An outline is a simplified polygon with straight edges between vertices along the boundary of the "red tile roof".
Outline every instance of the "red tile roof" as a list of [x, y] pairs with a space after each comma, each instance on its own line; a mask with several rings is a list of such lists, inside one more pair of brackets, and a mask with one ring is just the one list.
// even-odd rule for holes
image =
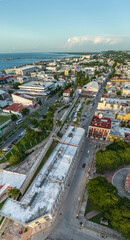
[[17, 78], [17, 76], [15, 75], [10, 75], [8, 76], [0, 77], [0, 80], [5, 80], [9, 78], [13, 78], [11, 77]]
[[20, 112], [20, 114], [23, 108], [24, 108], [21, 104], [17, 103], [15, 103], [11, 105], [4, 109], [5, 110], [16, 112]]
[[69, 90], [68, 88], [65, 92], [64, 90], [64, 93], [70, 93], [71, 91], [70, 87]]
[[91, 126], [102, 128], [110, 129], [111, 127], [111, 118], [99, 118], [98, 116], [94, 116], [90, 125]]
[[78, 86], [77, 89], [82, 89], [82, 87]]

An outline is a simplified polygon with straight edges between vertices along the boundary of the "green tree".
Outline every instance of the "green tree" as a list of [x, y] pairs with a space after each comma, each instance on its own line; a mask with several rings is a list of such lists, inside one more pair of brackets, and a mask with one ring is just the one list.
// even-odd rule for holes
[[18, 118], [16, 114], [12, 114], [11, 117], [12, 122], [13, 121], [16, 121]]
[[15, 165], [17, 165], [20, 161], [20, 156], [17, 154], [10, 156], [9, 160], [9, 164], [10, 166]]
[[87, 100], [86, 105], [89, 105], [91, 101], [92, 100]]
[[29, 109], [27, 108], [23, 108], [21, 112], [23, 116], [27, 115], [29, 113]]
[[70, 93], [70, 97], [73, 97], [74, 92], [73, 88]]
[[22, 140], [21, 138], [20, 143], [25, 149], [26, 151], [26, 142], [23, 138]]
[[28, 120], [33, 126], [34, 124], [34, 126], [38, 124], [38, 122], [36, 118], [29, 118]]
[[108, 92], [105, 87], [104, 90], [104, 94]]
[[61, 121], [59, 118], [56, 122], [56, 125], [59, 127], [61, 127], [62, 122]]
[[104, 211], [111, 209], [109, 208], [113, 208], [119, 204], [120, 200], [120, 199], [117, 194], [117, 190], [112, 184], [107, 182], [107, 180], [103, 177], [98, 177], [89, 181], [89, 183], [87, 185], [88, 192], [88, 196], [92, 201], [99, 211], [100, 210], [106, 210]]
[[16, 199], [19, 194], [20, 194], [20, 190], [19, 190], [15, 188], [13, 189], [9, 189], [8, 194], [9, 197], [15, 199]]
[[58, 80], [57, 74], [54, 74], [54, 79]]
[[109, 169], [109, 170], [113, 170], [117, 168], [121, 163], [121, 160], [119, 156], [115, 151], [109, 150], [105, 151], [99, 150], [101, 151], [96, 152], [96, 166], [104, 170]]
[[0, 158], [4, 157], [7, 162], [7, 159], [2, 149], [0, 149]]
[[106, 215], [106, 216], [109, 220], [113, 228], [120, 232], [126, 239], [130, 239], [130, 211], [126, 208], [122, 206], [119, 208], [109, 209], [109, 211]]
[[120, 90], [115, 93], [119, 96], [121, 96], [121, 90]]
[[13, 88], [15, 89], [19, 89], [19, 85], [21, 85], [21, 84], [17, 82], [13, 84]]

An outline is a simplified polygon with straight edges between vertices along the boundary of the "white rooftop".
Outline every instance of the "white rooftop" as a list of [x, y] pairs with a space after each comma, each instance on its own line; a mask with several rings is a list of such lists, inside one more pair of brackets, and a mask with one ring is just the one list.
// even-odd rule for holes
[[24, 181], [26, 177], [26, 175], [21, 174], [13, 172], [2, 170], [0, 170], [0, 186], [2, 186], [6, 184], [8, 184], [9, 187], [20, 189], [20, 188]]
[[33, 68], [36, 68], [36, 66], [32, 65], [29, 65], [21, 67], [17, 68], [14, 68], [15, 71], [15, 69], [18, 70], [25, 70]]
[[99, 86], [97, 82], [95, 81], [91, 81], [93, 82], [90, 82], [87, 84], [83, 86], [83, 90], [92, 91], [98, 91], [99, 90]]
[[47, 88], [54, 84], [53, 82], [49, 82], [37, 81], [30, 81], [32, 82], [25, 83], [19, 86], [21, 89], [24, 88], [37, 88], [42, 89]]
[[[84, 129], [82, 128], [75, 128], [71, 126], [67, 129], [67, 130], [65, 134], [63, 136], [60, 141], [61, 143], [64, 142], [71, 145], [76, 145], [77, 147], [80, 143], [81, 138], [84, 133]], [[69, 136], [72, 134], [72, 137]]]
[[0, 89], [0, 95], [7, 93], [6, 92]]
[[57, 146], [49, 158], [46, 162], [38, 175], [35, 179], [22, 199], [20, 203], [11, 199], [8, 199], [2, 208], [0, 212], [3, 215], [22, 223], [27, 223], [47, 214], [51, 216], [52, 210], [54, 207], [60, 194], [62, 193], [65, 182], [68, 176], [67, 176], [71, 166], [72, 161], [73, 161], [78, 149], [85, 132], [85, 130], [81, 128], [75, 128], [70, 126], [62, 138], [60, 143]]

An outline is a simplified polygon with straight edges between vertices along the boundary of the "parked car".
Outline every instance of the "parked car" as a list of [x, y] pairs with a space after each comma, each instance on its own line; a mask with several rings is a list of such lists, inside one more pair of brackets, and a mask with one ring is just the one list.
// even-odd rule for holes
[[12, 147], [12, 145], [9, 145], [7, 149], [9, 149], [9, 151]]
[[18, 124], [22, 122], [22, 119], [20, 119], [16, 121], [16, 124]]
[[4, 148], [3, 150], [2, 148], [3, 152], [8, 152], [10, 150], [8, 148]]
[[83, 162], [82, 168], [85, 168], [86, 164], [84, 163]]

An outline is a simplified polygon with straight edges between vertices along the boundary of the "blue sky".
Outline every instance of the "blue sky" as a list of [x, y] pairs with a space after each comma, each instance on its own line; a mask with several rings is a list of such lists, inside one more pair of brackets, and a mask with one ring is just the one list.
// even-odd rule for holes
[[31, 52], [66, 51], [97, 51], [113, 49], [118, 50], [130, 50], [130, 0], [64, 0], [0, 0], [0, 53], [11, 52]]

